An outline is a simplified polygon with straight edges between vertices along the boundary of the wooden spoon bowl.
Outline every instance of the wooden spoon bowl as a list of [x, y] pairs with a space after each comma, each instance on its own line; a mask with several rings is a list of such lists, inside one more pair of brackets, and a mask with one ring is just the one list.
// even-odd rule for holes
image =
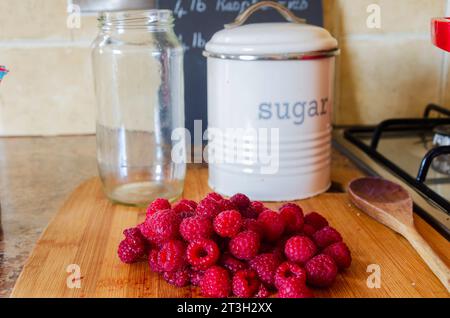
[[402, 235], [407, 239], [450, 293], [450, 270], [417, 231], [414, 224], [413, 211], [413, 202], [411, 197], [407, 191], [399, 185], [384, 179], [369, 177], [354, 180], [349, 184], [348, 191], [351, 200], [357, 207], [376, 220]]

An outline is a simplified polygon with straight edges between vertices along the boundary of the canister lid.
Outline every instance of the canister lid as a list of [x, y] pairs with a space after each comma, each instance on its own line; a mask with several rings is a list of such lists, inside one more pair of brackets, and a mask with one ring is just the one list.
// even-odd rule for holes
[[216, 33], [206, 45], [206, 49], [207, 53], [242, 55], [258, 55], [289, 54], [304, 53], [337, 50], [338, 45], [337, 40], [331, 36], [329, 32], [323, 28], [307, 24], [293, 23], [255, 23], [222, 30]]
[[[304, 20], [296, 16], [284, 6], [274, 1], [261, 1], [251, 6], [237, 17], [234, 23], [226, 25], [224, 29], [216, 33], [206, 45], [205, 56], [218, 58], [246, 60], [271, 59], [277, 60], [284, 59], [306, 59], [326, 57], [338, 54], [338, 44], [336, 39], [332, 37], [328, 31], [320, 27], [306, 24]], [[276, 10], [285, 17], [288, 23], [260, 23], [243, 25], [254, 12], [265, 7], [270, 7]]]

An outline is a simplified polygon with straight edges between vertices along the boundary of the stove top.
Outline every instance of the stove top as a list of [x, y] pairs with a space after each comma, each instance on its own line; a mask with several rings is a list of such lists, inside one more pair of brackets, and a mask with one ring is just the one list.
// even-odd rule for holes
[[442, 136], [450, 124], [450, 111], [437, 105], [431, 104], [426, 107], [423, 118], [410, 118], [386, 120], [377, 126], [354, 127], [346, 129], [335, 129], [334, 134], [334, 140], [335, 146], [347, 155], [358, 165], [368, 173], [372, 175], [377, 175], [398, 183], [405, 187], [412, 195], [415, 205], [415, 211], [420, 215], [450, 241], [450, 147], [447, 143], [448, 139]]

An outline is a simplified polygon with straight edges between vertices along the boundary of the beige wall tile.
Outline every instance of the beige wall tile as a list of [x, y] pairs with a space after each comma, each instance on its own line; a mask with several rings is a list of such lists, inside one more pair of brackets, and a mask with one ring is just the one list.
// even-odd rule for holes
[[92, 42], [96, 37], [98, 33], [98, 26], [97, 15], [93, 14], [85, 15], [83, 14], [81, 17], [81, 21], [80, 28], [71, 29], [71, 39], [75, 41], [83, 41]]
[[10, 72], [0, 85], [0, 135], [34, 135], [92, 133], [95, 127], [95, 106], [89, 48], [66, 48], [40, 48], [0, 49], [1, 62], [9, 67]]
[[7, 40], [11, 39], [15, 40], [36, 39], [69, 39], [70, 31], [67, 27], [66, 23], [67, 15], [67, 0], [0, 0], [0, 40]]
[[336, 123], [341, 125], [358, 124], [374, 124], [386, 118], [420, 116], [427, 103], [439, 101], [439, 95], [440, 54], [435, 50], [428, 40], [400, 39], [393, 41], [379, 41], [375, 40], [357, 41], [348, 40], [341, 43], [342, 49], [340, 72], [338, 83], [340, 100], [336, 110]]
[[[325, 4], [325, 8], [333, 6], [334, 10], [325, 11], [325, 22], [332, 19], [339, 21], [334, 23], [333, 31], [343, 35], [358, 34], [382, 34], [391, 32], [420, 33], [428, 33], [430, 28], [430, 21], [431, 17], [440, 16], [444, 15], [445, 11], [446, 0], [347, 0], [324, 0]], [[381, 20], [382, 24], [380, 29], [371, 29], [367, 28], [366, 21], [369, 15], [366, 11], [369, 4], [378, 4], [381, 8]], [[329, 15], [336, 16], [333, 18], [329, 17]]]

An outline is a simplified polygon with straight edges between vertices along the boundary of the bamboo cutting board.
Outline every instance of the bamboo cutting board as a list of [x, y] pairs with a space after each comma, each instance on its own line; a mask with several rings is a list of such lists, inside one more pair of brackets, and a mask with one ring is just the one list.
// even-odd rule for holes
[[[145, 212], [141, 209], [111, 204], [103, 195], [99, 179], [95, 178], [88, 181], [75, 190], [45, 231], [28, 260], [12, 292], [12, 297], [199, 297], [198, 288], [176, 288], [167, 284], [157, 275], [150, 272], [146, 263], [127, 265], [120, 262], [116, 253], [118, 244], [122, 239], [122, 229], [133, 226], [144, 219]], [[353, 261], [351, 268], [339, 276], [332, 288], [325, 290], [314, 290], [317, 297], [449, 297], [448, 293], [405, 239], [363, 214], [351, 205], [346, 194], [329, 194], [298, 202], [306, 212], [316, 210], [327, 217], [331, 225], [339, 230], [352, 251]], [[206, 184], [207, 169], [203, 168], [188, 170], [184, 196], [197, 201], [210, 191]], [[421, 219], [416, 217], [418, 229], [433, 248], [448, 265], [450, 262], [450, 244]], [[372, 273], [366, 271], [371, 264], [379, 265], [381, 284], [380, 288], [368, 288], [367, 283], [368, 278]], [[67, 281], [73, 277], [67, 270], [72, 263], [80, 267], [80, 288], [68, 288]], [[267, 204], [277, 208], [280, 204]]]

